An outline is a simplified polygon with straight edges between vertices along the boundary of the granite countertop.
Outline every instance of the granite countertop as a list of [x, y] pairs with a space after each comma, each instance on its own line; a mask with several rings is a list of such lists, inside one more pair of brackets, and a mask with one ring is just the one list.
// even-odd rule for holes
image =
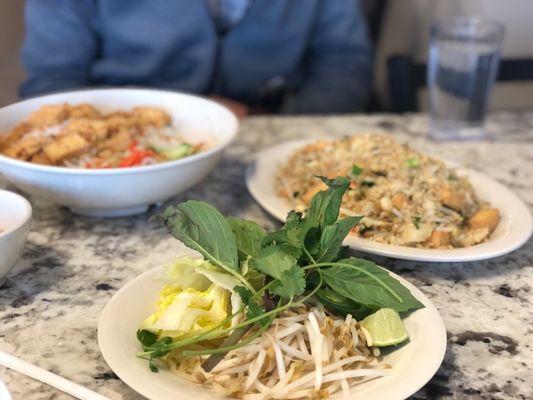
[[[36, 199], [31, 199], [34, 209], [33, 227], [23, 257], [0, 288], [0, 349], [11, 353], [115, 399], [141, 399], [138, 395], [119, 380], [106, 364], [99, 351], [96, 335], [98, 317], [105, 304], [120, 287], [143, 271], [171, 259], [180, 249], [180, 245], [161, 228], [148, 223], [149, 213], [133, 217], [103, 220], [74, 216], [69, 211]], [[432, 264], [376, 258], [378, 262], [403, 276], [422, 290], [434, 303], [443, 317], [448, 333], [448, 346], [443, 364], [430, 382], [411, 398], [416, 399], [464, 398], [473, 399], [533, 399], [533, 239], [510, 255], [488, 261], [450, 264]], [[362, 130], [388, 131], [417, 148], [480, 170], [512, 189], [533, 209], [533, 113], [498, 113], [491, 117], [487, 128], [494, 138], [483, 142], [469, 143], [448, 142], [436, 143], [426, 140], [427, 120], [422, 116], [376, 116], [312, 118], [251, 118], [243, 122], [240, 137], [227, 153], [221, 164], [205, 181], [176, 200], [191, 198], [208, 200], [225, 213], [257, 220], [267, 228], [279, 224], [259, 207], [247, 192], [244, 182], [244, 169], [254, 151], [285, 140], [329, 134], [347, 134]], [[0, 367], [0, 378], [6, 382], [15, 399], [36, 400], [66, 399], [70, 397], [36, 381]], [[9, 185], [0, 178], [0, 187]]]

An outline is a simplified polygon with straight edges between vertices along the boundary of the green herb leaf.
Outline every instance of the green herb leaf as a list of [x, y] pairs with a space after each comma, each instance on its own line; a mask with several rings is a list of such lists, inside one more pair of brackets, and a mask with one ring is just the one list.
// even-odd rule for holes
[[254, 260], [254, 264], [256, 269], [264, 273], [277, 280], [270, 288], [271, 292], [285, 298], [289, 298], [301, 294], [305, 289], [305, 282], [303, 270], [297, 266], [297, 259], [300, 254], [299, 249], [285, 244], [271, 246], [263, 249], [259, 257]]
[[295, 296], [300, 295], [304, 292], [306, 285], [305, 275], [303, 270], [295, 264], [290, 269], [283, 272], [280, 278], [274, 281], [270, 288], [270, 292], [284, 298], [290, 298]]
[[324, 227], [321, 234], [318, 247], [315, 258], [317, 262], [323, 262], [332, 261], [336, 259], [341, 248], [343, 240], [344, 240], [351, 230], [363, 217], [349, 217], [339, 220], [335, 224]]
[[[247, 307], [246, 315], [247, 319], [251, 319], [259, 316], [265, 313], [265, 311], [257, 302], [253, 300], [253, 294], [248, 289], [243, 286], [236, 286], [234, 289], [239, 295], [244, 303]], [[268, 316], [259, 320], [254, 323], [260, 326], [264, 326], [270, 322]]]
[[366, 307], [361, 305], [342, 295], [330, 288], [324, 287], [319, 290], [316, 294], [318, 300], [328, 309], [335, 314], [344, 316], [350, 314], [358, 320], [360, 320], [378, 310], [377, 308]]
[[239, 254], [239, 259], [245, 260], [249, 257], [257, 257], [261, 249], [261, 243], [266, 235], [266, 233], [260, 225], [252, 221], [234, 218], [225, 218], [235, 237], [237, 247]]
[[[263, 246], [278, 245], [289, 245], [299, 250], [300, 254], [295, 254], [295, 258], [299, 259], [302, 254], [305, 254], [304, 260], [315, 261], [308, 256], [320, 252], [320, 241], [323, 229], [336, 223], [339, 213], [342, 197], [350, 184], [350, 180], [346, 177], [339, 177], [334, 179], [330, 179], [323, 177], [319, 178], [328, 185], [328, 189], [317, 193], [312, 199], [305, 217], [300, 213], [292, 211], [288, 214], [285, 225], [279, 230], [268, 234], [263, 241]], [[326, 235], [328, 239], [328, 245], [332, 240], [332, 232], [328, 232]]]
[[325, 177], [319, 177], [328, 186], [327, 190], [321, 191], [314, 195], [311, 201], [305, 217], [308, 226], [314, 226], [323, 227], [335, 223], [338, 217], [341, 204], [342, 198], [350, 183], [350, 180], [346, 177], [341, 176], [334, 179], [329, 179]]
[[288, 213], [284, 226], [279, 230], [270, 233], [266, 235], [262, 242], [262, 247], [267, 247], [273, 244], [287, 244], [297, 248], [302, 246], [304, 239], [304, 234], [302, 222], [302, 213], [293, 210]]
[[145, 329], [140, 329], [142, 330], [138, 330], [136, 336], [140, 343], [145, 347], [152, 346], [157, 340], [157, 335], [152, 332]]
[[361, 174], [363, 171], [363, 169], [356, 164], [355, 163], [352, 167], [352, 174], [353, 176], [357, 176]]
[[173, 342], [171, 337], [164, 337], [155, 342], [152, 346], [151, 344], [150, 349], [154, 351], [151, 354], [151, 358], [155, 359], [156, 358], [160, 358], [168, 354], [171, 350], [171, 349], [167, 347], [170, 346]]
[[231, 229], [223, 216], [212, 206], [204, 202], [190, 200], [175, 206], [168, 207], [163, 213], [159, 214], [156, 218], [164, 223], [167, 227], [172, 235], [183, 242], [186, 246], [198, 251], [208, 260], [214, 264], [218, 265], [227, 270], [239, 271], [239, 265], [236, 241]]
[[245, 274], [244, 273], [244, 278], [248, 281], [255, 290], [259, 290], [264, 286], [265, 282], [265, 274], [262, 273], [253, 268], [248, 268]]
[[420, 229], [420, 227], [421, 217], [417, 216], [416, 216], [412, 218], [412, 221], [413, 223], [416, 228], [416, 229]]
[[253, 295], [248, 289], [243, 286], [235, 286], [233, 290], [239, 295], [242, 301], [245, 305], [247, 305], [252, 301]]
[[390, 275], [387, 271], [370, 261], [354, 258], [350, 258], [337, 262], [340, 264], [347, 264], [352, 265], [356, 268], [345, 266], [336, 265], [330, 268], [322, 270], [324, 281], [335, 291], [341, 295], [350, 299], [362, 306], [373, 309], [386, 308], [391, 308], [399, 312], [405, 312], [421, 308], [424, 306], [412, 295], [408, 289]]
[[256, 269], [275, 279], [281, 278], [283, 272], [289, 270], [294, 265], [296, 265], [299, 250], [289, 245], [282, 244], [284, 245], [275, 245], [262, 249], [261, 254], [254, 261], [254, 265]]

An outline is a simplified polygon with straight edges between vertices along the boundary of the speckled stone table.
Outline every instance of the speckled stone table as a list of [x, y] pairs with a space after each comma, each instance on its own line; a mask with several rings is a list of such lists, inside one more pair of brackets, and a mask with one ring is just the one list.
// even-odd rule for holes
[[[115, 399], [140, 399], [138, 395], [121, 382], [105, 363], [99, 351], [96, 336], [97, 319], [106, 302], [121, 286], [146, 269], [172, 259], [181, 246], [161, 228], [147, 222], [151, 213], [128, 218], [102, 220], [75, 216], [66, 210], [32, 198], [34, 221], [24, 256], [0, 288], [0, 349], [14, 354]], [[483, 262], [448, 264], [432, 264], [377, 258], [378, 262], [400, 274], [417, 286], [432, 300], [441, 313], [448, 331], [448, 347], [443, 364], [434, 377], [413, 399], [533, 399], [533, 240], [510, 255]], [[359, 131], [385, 131], [421, 150], [479, 169], [512, 189], [533, 209], [533, 113], [499, 113], [492, 116], [488, 125], [490, 140], [473, 143], [434, 143], [426, 139], [427, 120], [422, 116], [329, 117], [325, 118], [252, 118], [244, 121], [239, 138], [227, 152], [220, 166], [203, 183], [176, 199], [195, 198], [211, 202], [224, 213], [254, 219], [269, 229], [278, 223], [259, 207], [248, 194], [244, 182], [245, 167], [254, 152], [272, 144], [295, 138], [348, 134]], [[70, 397], [35, 381], [0, 367], [0, 374], [17, 400], [37, 400], [66, 399]], [[0, 186], [8, 186], [0, 177]]]

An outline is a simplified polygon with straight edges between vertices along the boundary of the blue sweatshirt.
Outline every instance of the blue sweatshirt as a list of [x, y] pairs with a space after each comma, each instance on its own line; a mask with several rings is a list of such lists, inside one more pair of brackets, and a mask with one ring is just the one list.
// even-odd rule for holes
[[19, 90], [23, 97], [51, 92], [91, 86], [137, 86], [163, 88], [200, 94], [216, 94], [255, 106], [278, 109], [286, 113], [334, 113], [358, 111], [364, 107], [371, 85], [372, 53], [365, 24], [357, 0], [254, 0], [244, 16], [224, 37], [218, 35], [207, 6], [203, 0], [26, 0], [26, 34], [22, 54], [28, 77]]

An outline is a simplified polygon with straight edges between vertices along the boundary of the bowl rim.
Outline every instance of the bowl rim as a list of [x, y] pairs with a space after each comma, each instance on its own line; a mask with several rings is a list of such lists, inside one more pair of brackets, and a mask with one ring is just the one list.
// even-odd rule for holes
[[43, 96], [38, 96], [0, 107], [0, 113], [7, 109], [18, 106], [25, 103], [30, 103], [38, 99], [44, 99], [52, 97], [57, 97], [63, 94], [75, 94], [91, 92], [108, 92], [112, 91], [125, 92], [156, 92], [163, 93], [167, 95], [175, 95], [205, 102], [224, 112], [231, 122], [232, 126], [231, 132], [228, 139], [219, 142], [207, 150], [178, 160], [163, 162], [151, 165], [139, 166], [123, 168], [94, 169], [74, 168], [59, 166], [49, 166], [32, 163], [28, 161], [23, 161], [6, 156], [0, 153], [0, 162], [12, 165], [21, 168], [41, 172], [56, 174], [99, 176], [112, 175], [126, 175], [147, 172], [154, 172], [192, 163], [203, 159], [218, 153], [231, 144], [236, 137], [239, 131], [239, 122], [234, 113], [222, 105], [214, 101], [199, 96], [177, 91], [157, 89], [141, 88], [98, 88], [57, 92], [48, 94]]
[[18, 203], [23, 207], [24, 211], [24, 216], [15, 224], [11, 227], [0, 232], [0, 240], [4, 239], [9, 236], [23, 227], [31, 220], [32, 216], [32, 207], [28, 200], [24, 197], [16, 193], [9, 190], [0, 189], [0, 200], [4, 197], [10, 197], [15, 198]]

